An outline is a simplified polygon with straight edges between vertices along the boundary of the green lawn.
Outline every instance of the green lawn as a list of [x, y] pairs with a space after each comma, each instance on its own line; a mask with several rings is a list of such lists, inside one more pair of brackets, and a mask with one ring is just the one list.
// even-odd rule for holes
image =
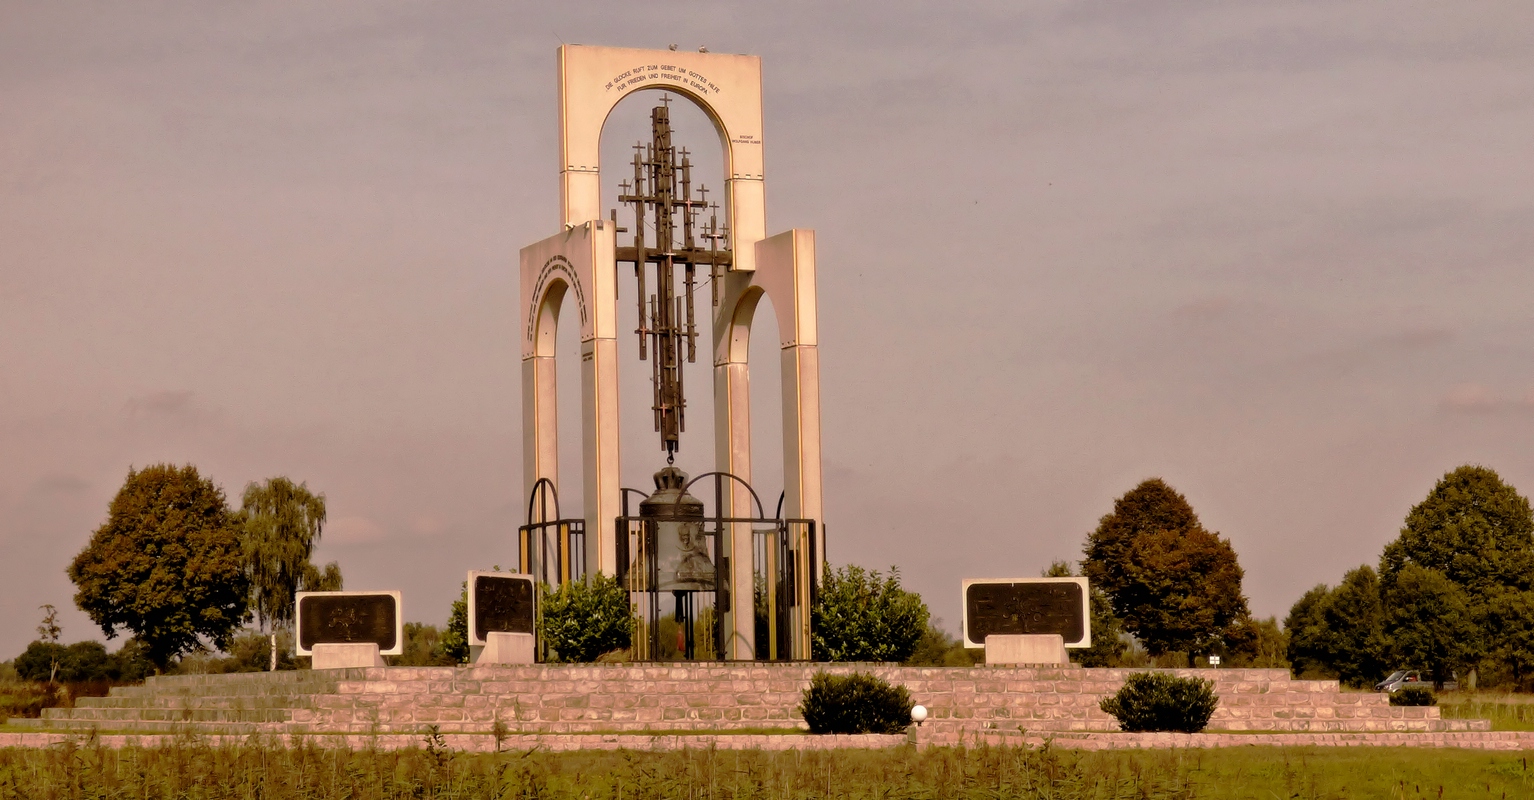
[[1493, 730], [1510, 731], [1534, 731], [1534, 696], [1501, 692], [1445, 692], [1439, 694], [1439, 705], [1443, 718], [1474, 718], [1491, 720]]
[[118, 751], [70, 748], [0, 750], [0, 800], [45, 800], [91, 797], [285, 800], [295, 798], [587, 798], [1047, 798], [1058, 800], [1144, 798], [1534, 798], [1534, 779], [1524, 754], [1399, 748], [1265, 748], [1087, 753], [1045, 748], [998, 748], [777, 753], [696, 750], [670, 753], [592, 752], [561, 754], [514, 752], [491, 755], [465, 755], [429, 748], [398, 752], [338, 751], [315, 748], [207, 747], [185, 742], [182, 746]]

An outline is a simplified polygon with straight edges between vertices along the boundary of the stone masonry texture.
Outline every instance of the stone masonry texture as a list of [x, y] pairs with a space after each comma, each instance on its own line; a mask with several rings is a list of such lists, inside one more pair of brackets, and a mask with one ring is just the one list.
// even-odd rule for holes
[[678, 740], [677, 746], [703, 746], [704, 736], [738, 741], [770, 739], [775, 747], [886, 746], [905, 737], [843, 740], [788, 735], [805, 729], [797, 704], [817, 671], [844, 674], [862, 670], [904, 687], [929, 710], [929, 720], [911, 735], [919, 744], [1053, 740], [1065, 746], [1216, 746], [1257, 743], [1254, 734], [1280, 735], [1284, 743], [1368, 743], [1387, 734], [1420, 738], [1425, 746], [1524, 747], [1525, 738], [1491, 735], [1486, 720], [1442, 720], [1436, 707], [1391, 707], [1385, 695], [1342, 691], [1335, 681], [1293, 681], [1285, 669], [1167, 670], [1175, 674], [1214, 680], [1219, 704], [1206, 732], [1187, 740], [1166, 739], [1170, 734], [1123, 734], [1097, 702], [1118, 690], [1132, 669], [1087, 669], [1071, 666], [984, 666], [968, 668], [927, 668], [880, 664], [625, 664], [367, 668], [151, 678], [142, 686], [116, 688], [105, 698], [81, 698], [74, 709], [49, 709], [42, 720], [11, 721], [36, 731], [12, 736], [102, 735], [321, 736], [418, 743], [428, 731], [485, 742], [499, 722], [501, 737], [542, 741], [552, 748], [566, 736], [582, 746], [647, 747], [634, 744]]

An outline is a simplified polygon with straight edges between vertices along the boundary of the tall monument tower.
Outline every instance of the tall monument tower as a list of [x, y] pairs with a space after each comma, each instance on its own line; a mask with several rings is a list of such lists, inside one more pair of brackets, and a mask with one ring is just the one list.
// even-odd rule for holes
[[[626, 513], [620, 478], [617, 296], [620, 263], [633, 264], [640, 287], [640, 345], [652, 363], [652, 406], [665, 455], [673, 454], [685, 405], [679, 360], [698, 351], [693, 301], [693, 269], [705, 267], [715, 276], [710, 289], [716, 470], [732, 478], [719, 493], [715, 517], [732, 521], [765, 515], [752, 491], [748, 349], [750, 328], [761, 297], [770, 296], [779, 326], [783, 401], [784, 495], [779, 517], [811, 521], [808, 546], [792, 551], [811, 581], [823, 570], [824, 539], [821, 474], [819, 376], [813, 231], [798, 228], [767, 236], [760, 59], [754, 56], [564, 45], [558, 49], [561, 231], [521, 250], [524, 495], [530, 498], [529, 523], [549, 523], [559, 513], [536, 498], [539, 491], [558, 487], [555, 346], [559, 322], [580, 325], [584, 534], [576, 551], [563, 555], [566, 575], [577, 557], [586, 571], [617, 575], [626, 569], [621, 519]], [[671, 96], [696, 104], [713, 123], [722, 143], [725, 183], [721, 214], [702, 222], [703, 205], [687, 187], [689, 162], [671, 146], [664, 104], [652, 114], [653, 142], [634, 162], [634, 178], [620, 198], [602, 198], [600, 176], [599, 154], [602, 128], [612, 109], [630, 93], [662, 88]], [[720, 603], [718, 658], [764, 658], [752, 629], [753, 570], [764, 571], [750, 522], [728, 521], [712, 539], [722, 593], [737, 599]], [[808, 658], [808, 590], [796, 585], [786, 603], [799, 609], [777, 657]], [[621, 233], [616, 220], [603, 218], [604, 200], [631, 204], [639, 218], [655, 215], [655, 241], [645, 239], [642, 224]]]

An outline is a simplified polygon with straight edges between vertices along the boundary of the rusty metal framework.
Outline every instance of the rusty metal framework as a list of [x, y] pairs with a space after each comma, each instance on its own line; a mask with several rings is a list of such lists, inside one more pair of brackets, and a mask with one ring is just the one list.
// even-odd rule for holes
[[[808, 658], [808, 641], [794, 641], [808, 636], [804, 621], [819, 590], [819, 578], [813, 565], [817, 563], [817, 521], [784, 517], [767, 518], [756, 492], [742, 478], [726, 472], [709, 472], [688, 481], [688, 489], [706, 479], [712, 482], [712, 512], [704, 515], [702, 531], [715, 572], [714, 591], [660, 591], [657, 534], [662, 523], [683, 521], [682, 517], [632, 515], [629, 496], [646, 497], [640, 490], [624, 489], [623, 514], [615, 522], [618, 581], [629, 590], [640, 622], [632, 644], [635, 661], [726, 660], [724, 615], [736, 606], [736, 612], [752, 614], [756, 660], [784, 660]], [[729, 537], [732, 525], [750, 525], [754, 550], [750, 561], [734, 565], [718, 544]], [[723, 516], [724, 498], [731, 481], [741, 484], [752, 496], [756, 516]], [[753, 568], [753, 597], [736, 599], [730, 593], [732, 569]], [[675, 622], [675, 643], [662, 636], [662, 628], [668, 628]], [[670, 618], [664, 626], [664, 594], [670, 594]]]
[[[696, 362], [697, 334], [694, 295], [699, 267], [709, 270], [714, 306], [719, 302], [719, 281], [722, 271], [732, 263], [728, 226], [718, 224], [718, 205], [707, 201], [708, 189], [700, 185], [694, 197], [689, 151], [673, 146], [667, 96], [651, 112], [652, 141], [634, 144], [633, 180], [621, 183], [619, 201], [633, 210], [632, 245], [616, 247], [617, 262], [634, 264], [637, 283], [639, 359], [652, 361], [654, 425], [670, 464], [679, 446], [680, 433], [685, 430], [685, 400], [682, 363]], [[647, 274], [653, 264], [655, 291], [648, 295]], [[709, 210], [707, 225], [699, 223], [702, 211]], [[654, 234], [653, 244], [646, 236], [647, 226]], [[677, 284], [677, 270], [681, 270], [681, 288]], [[617, 209], [611, 213], [616, 224]], [[619, 227], [619, 234], [631, 229]]]
[[585, 581], [587, 572], [585, 540], [586, 520], [578, 518], [570, 519], [561, 518], [557, 490], [550, 479], [540, 478], [529, 496], [527, 523], [518, 528], [519, 572], [533, 576], [535, 580], [558, 588], [572, 581]]

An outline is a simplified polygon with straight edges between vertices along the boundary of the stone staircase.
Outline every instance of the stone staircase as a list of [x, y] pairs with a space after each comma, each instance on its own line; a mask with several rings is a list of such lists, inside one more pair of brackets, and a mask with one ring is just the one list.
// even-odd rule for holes
[[[1117, 722], [1098, 708], [1098, 700], [1117, 691], [1129, 674], [1144, 670], [1025, 667], [920, 668], [881, 664], [653, 664], [549, 665], [436, 668], [402, 667], [150, 678], [143, 686], [114, 688], [107, 698], [80, 698], [73, 709], [48, 709], [42, 719], [10, 721], [35, 730], [146, 734], [422, 734], [434, 726], [442, 734], [487, 734], [498, 720], [509, 734], [649, 733], [699, 731], [744, 732], [805, 727], [796, 708], [813, 673], [867, 671], [904, 687], [929, 710], [926, 736], [935, 740], [970, 732], [1026, 730], [1029, 734], [1117, 731]], [[1487, 720], [1441, 720], [1437, 707], [1391, 707], [1385, 695], [1341, 691], [1335, 681], [1296, 681], [1284, 670], [1232, 669], [1228, 670], [1169, 670], [1176, 675], [1213, 679], [1220, 702], [1208, 728], [1212, 732], [1291, 732], [1320, 733], [1488, 731]]]

